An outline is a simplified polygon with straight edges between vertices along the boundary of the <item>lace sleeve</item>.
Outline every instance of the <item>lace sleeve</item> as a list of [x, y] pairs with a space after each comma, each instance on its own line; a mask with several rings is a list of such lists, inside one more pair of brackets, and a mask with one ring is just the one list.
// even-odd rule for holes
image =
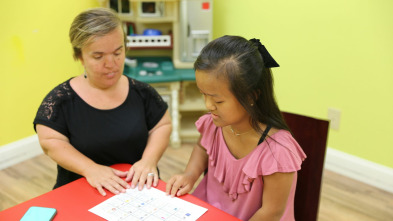
[[64, 119], [61, 118], [59, 112], [61, 112], [61, 105], [64, 101], [72, 99], [73, 94], [73, 90], [70, 88], [69, 80], [59, 85], [50, 92], [48, 94], [44, 99], [38, 109], [36, 116], [34, 120], [34, 130], [36, 125], [37, 124], [41, 124], [49, 127], [67, 136], [66, 127], [64, 124]]

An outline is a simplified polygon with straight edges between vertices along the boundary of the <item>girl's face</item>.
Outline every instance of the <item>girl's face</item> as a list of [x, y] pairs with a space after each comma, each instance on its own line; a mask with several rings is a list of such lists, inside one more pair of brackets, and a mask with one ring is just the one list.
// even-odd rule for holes
[[245, 125], [249, 125], [249, 115], [243, 107], [229, 89], [229, 85], [227, 79], [216, 78], [216, 76], [204, 71], [196, 70], [196, 80], [197, 86], [201, 92], [204, 96], [206, 108], [210, 111], [214, 124], [219, 127], [222, 127], [230, 125], [235, 126], [242, 127]]
[[80, 60], [84, 66], [89, 82], [100, 88], [108, 88], [112, 86], [118, 82], [123, 73], [125, 56], [124, 36], [121, 28], [119, 27], [111, 32], [103, 36], [94, 38], [91, 43], [82, 48], [82, 55]]

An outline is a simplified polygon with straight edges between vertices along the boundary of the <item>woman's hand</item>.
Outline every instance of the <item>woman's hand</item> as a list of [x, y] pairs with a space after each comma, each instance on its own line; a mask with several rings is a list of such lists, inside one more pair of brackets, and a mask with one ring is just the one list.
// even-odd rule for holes
[[132, 180], [131, 184], [131, 188], [135, 188], [138, 184], [138, 190], [142, 190], [145, 183], [148, 189], [153, 185], [155, 188], [158, 184], [159, 180], [157, 168], [157, 165], [147, 160], [141, 160], [137, 162], [133, 164], [133, 165], [130, 169], [126, 178], [125, 181], [129, 182]]
[[191, 191], [196, 181], [196, 180], [192, 175], [185, 173], [183, 174], [179, 174], [175, 175], [167, 182], [166, 189], [166, 193], [167, 195], [171, 195], [173, 198], [176, 194], [176, 196], [180, 196], [185, 194]]
[[101, 195], [106, 196], [105, 188], [116, 195], [121, 192], [125, 192], [125, 188], [129, 188], [129, 184], [120, 177], [127, 177], [127, 171], [124, 172], [110, 168], [110, 167], [97, 164], [92, 160], [84, 155], [72, 146], [68, 138], [64, 135], [55, 130], [43, 125], [37, 124], [36, 128], [40, 144], [45, 154], [52, 158], [56, 163], [65, 169], [81, 175], [85, 177], [90, 185], [97, 189]]
[[107, 166], [100, 165], [96, 165], [88, 168], [84, 173], [85, 177], [90, 185], [98, 190], [101, 195], [105, 196], [106, 194], [104, 188], [108, 190], [114, 194], [118, 194], [124, 192], [125, 192], [125, 188], [130, 188], [129, 184], [120, 177], [126, 177], [128, 172], [126, 171], [121, 171], [111, 168]]

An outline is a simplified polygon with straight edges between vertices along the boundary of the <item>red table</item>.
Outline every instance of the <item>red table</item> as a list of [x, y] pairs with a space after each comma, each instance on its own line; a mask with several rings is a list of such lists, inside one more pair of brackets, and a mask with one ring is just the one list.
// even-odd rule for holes
[[[57, 214], [54, 219], [54, 221], [59, 221], [63, 220], [67, 221], [74, 220], [82, 220], [86, 221], [91, 220], [104, 220], [104, 219], [88, 211], [91, 208], [113, 196], [113, 194], [107, 191], [107, 196], [100, 195], [97, 190], [89, 185], [85, 178], [82, 178], [56, 189], [37, 197], [0, 212], [0, 220], [8, 220], [6, 221], [20, 220], [27, 210], [32, 206], [49, 207], [57, 209]], [[187, 201], [208, 209], [208, 211], [197, 220], [224, 220], [229, 221], [238, 219], [227, 213], [214, 207], [207, 203], [189, 194], [180, 197], [180, 198]], [[112, 167], [123, 171], [128, 171], [131, 165], [127, 164], [117, 164]], [[160, 180], [157, 189], [165, 191], [165, 182]]]

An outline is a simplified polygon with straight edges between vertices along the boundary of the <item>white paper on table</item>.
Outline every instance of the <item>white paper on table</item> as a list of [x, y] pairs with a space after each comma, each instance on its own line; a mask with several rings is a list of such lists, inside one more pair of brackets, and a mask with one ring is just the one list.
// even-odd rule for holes
[[89, 211], [107, 220], [131, 221], [133, 220], [160, 221], [164, 220], [177, 221], [183, 220], [190, 221], [196, 220], [205, 213], [207, 209], [194, 204], [176, 197], [167, 196], [166, 193], [153, 187], [148, 190], [145, 186], [140, 192], [138, 188], [132, 189], [127, 189], [125, 193], [121, 193], [110, 198], [90, 209]]

